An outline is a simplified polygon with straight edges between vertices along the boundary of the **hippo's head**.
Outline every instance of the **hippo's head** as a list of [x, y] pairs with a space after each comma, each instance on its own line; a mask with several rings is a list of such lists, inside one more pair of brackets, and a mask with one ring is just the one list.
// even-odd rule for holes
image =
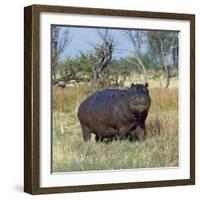
[[129, 106], [132, 112], [140, 112], [147, 111], [149, 109], [151, 104], [151, 100], [149, 95], [148, 84], [146, 83], [145, 85], [141, 84], [132, 84], [130, 88], [128, 90], [128, 100]]

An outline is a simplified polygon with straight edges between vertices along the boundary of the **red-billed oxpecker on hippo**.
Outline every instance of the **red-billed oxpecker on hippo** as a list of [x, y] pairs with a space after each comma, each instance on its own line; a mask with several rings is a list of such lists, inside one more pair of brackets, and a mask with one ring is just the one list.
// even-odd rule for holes
[[145, 123], [151, 103], [151, 99], [149, 95], [148, 84], [146, 83], [145, 85], [141, 84], [132, 84], [130, 88], [126, 90], [112, 89], [105, 89], [101, 91], [98, 91], [86, 98], [80, 105], [78, 111], [78, 116], [82, 128], [83, 138], [85, 142], [90, 141], [91, 137], [91, 133], [94, 133], [96, 141], [101, 141], [105, 138], [113, 138], [117, 139], [124, 140], [129, 138], [131, 140], [136, 139], [140, 141], [144, 140], [145, 136]]

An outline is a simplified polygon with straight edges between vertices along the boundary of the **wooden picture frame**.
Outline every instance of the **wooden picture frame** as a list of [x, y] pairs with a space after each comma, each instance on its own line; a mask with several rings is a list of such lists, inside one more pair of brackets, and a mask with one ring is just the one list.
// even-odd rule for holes
[[[33, 5], [31, 6], [25, 7], [24, 12], [24, 191], [31, 194], [63, 193], [66, 192], [78, 192], [89, 191], [108, 190], [121, 189], [140, 188], [157, 187], [166, 186], [189, 185], [195, 184], [195, 16], [191, 14], [165, 13], [158, 12], [134, 11], [90, 8], [70, 7], [43, 5]], [[181, 179], [152, 181], [117, 183], [102, 184], [80, 185], [72, 186], [74, 185], [49, 187], [40, 187], [40, 161], [41, 157], [40, 152], [40, 108], [40, 62], [41, 57], [40, 52], [40, 30], [41, 26], [40, 21], [40, 13], [77, 14], [82, 15], [96, 16], [120, 17], [150, 19], [155, 19], [187, 21], [190, 25], [190, 75], [190, 89], [190, 117], [189, 115], [190, 123], [190, 139], [189, 162], [189, 178], [185, 179], [186, 178]]]

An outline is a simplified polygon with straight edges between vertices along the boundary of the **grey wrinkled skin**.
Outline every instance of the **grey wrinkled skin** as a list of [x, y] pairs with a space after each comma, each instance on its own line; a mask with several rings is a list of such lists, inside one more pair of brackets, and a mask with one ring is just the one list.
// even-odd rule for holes
[[83, 138], [84, 142], [90, 141], [92, 132], [97, 136], [95, 138], [97, 142], [101, 141], [105, 138], [113, 140], [122, 140], [129, 139], [130, 141], [137, 140], [142, 141], [145, 137], [145, 123], [151, 103], [151, 99], [149, 95], [148, 84], [132, 84], [130, 88], [126, 90], [112, 89], [106, 89], [97, 92], [91, 95], [84, 100], [80, 105], [78, 111], [78, 117], [82, 128]]

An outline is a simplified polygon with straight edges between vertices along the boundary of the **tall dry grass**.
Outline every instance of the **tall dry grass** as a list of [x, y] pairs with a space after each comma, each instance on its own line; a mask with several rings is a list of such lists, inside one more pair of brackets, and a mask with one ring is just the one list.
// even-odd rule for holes
[[152, 88], [154, 89], [150, 89], [150, 93], [152, 102], [148, 117], [146, 122], [147, 130], [147, 136], [150, 137], [154, 135], [167, 134], [177, 134], [178, 132], [178, 89], [176, 88], [169, 89], [163, 88]]
[[77, 87], [73, 87], [61, 88], [54, 86], [53, 89], [53, 109], [60, 112], [71, 112], [76, 111], [81, 102], [84, 98], [90, 94], [95, 91], [95, 89], [86, 85], [84, 85]]

